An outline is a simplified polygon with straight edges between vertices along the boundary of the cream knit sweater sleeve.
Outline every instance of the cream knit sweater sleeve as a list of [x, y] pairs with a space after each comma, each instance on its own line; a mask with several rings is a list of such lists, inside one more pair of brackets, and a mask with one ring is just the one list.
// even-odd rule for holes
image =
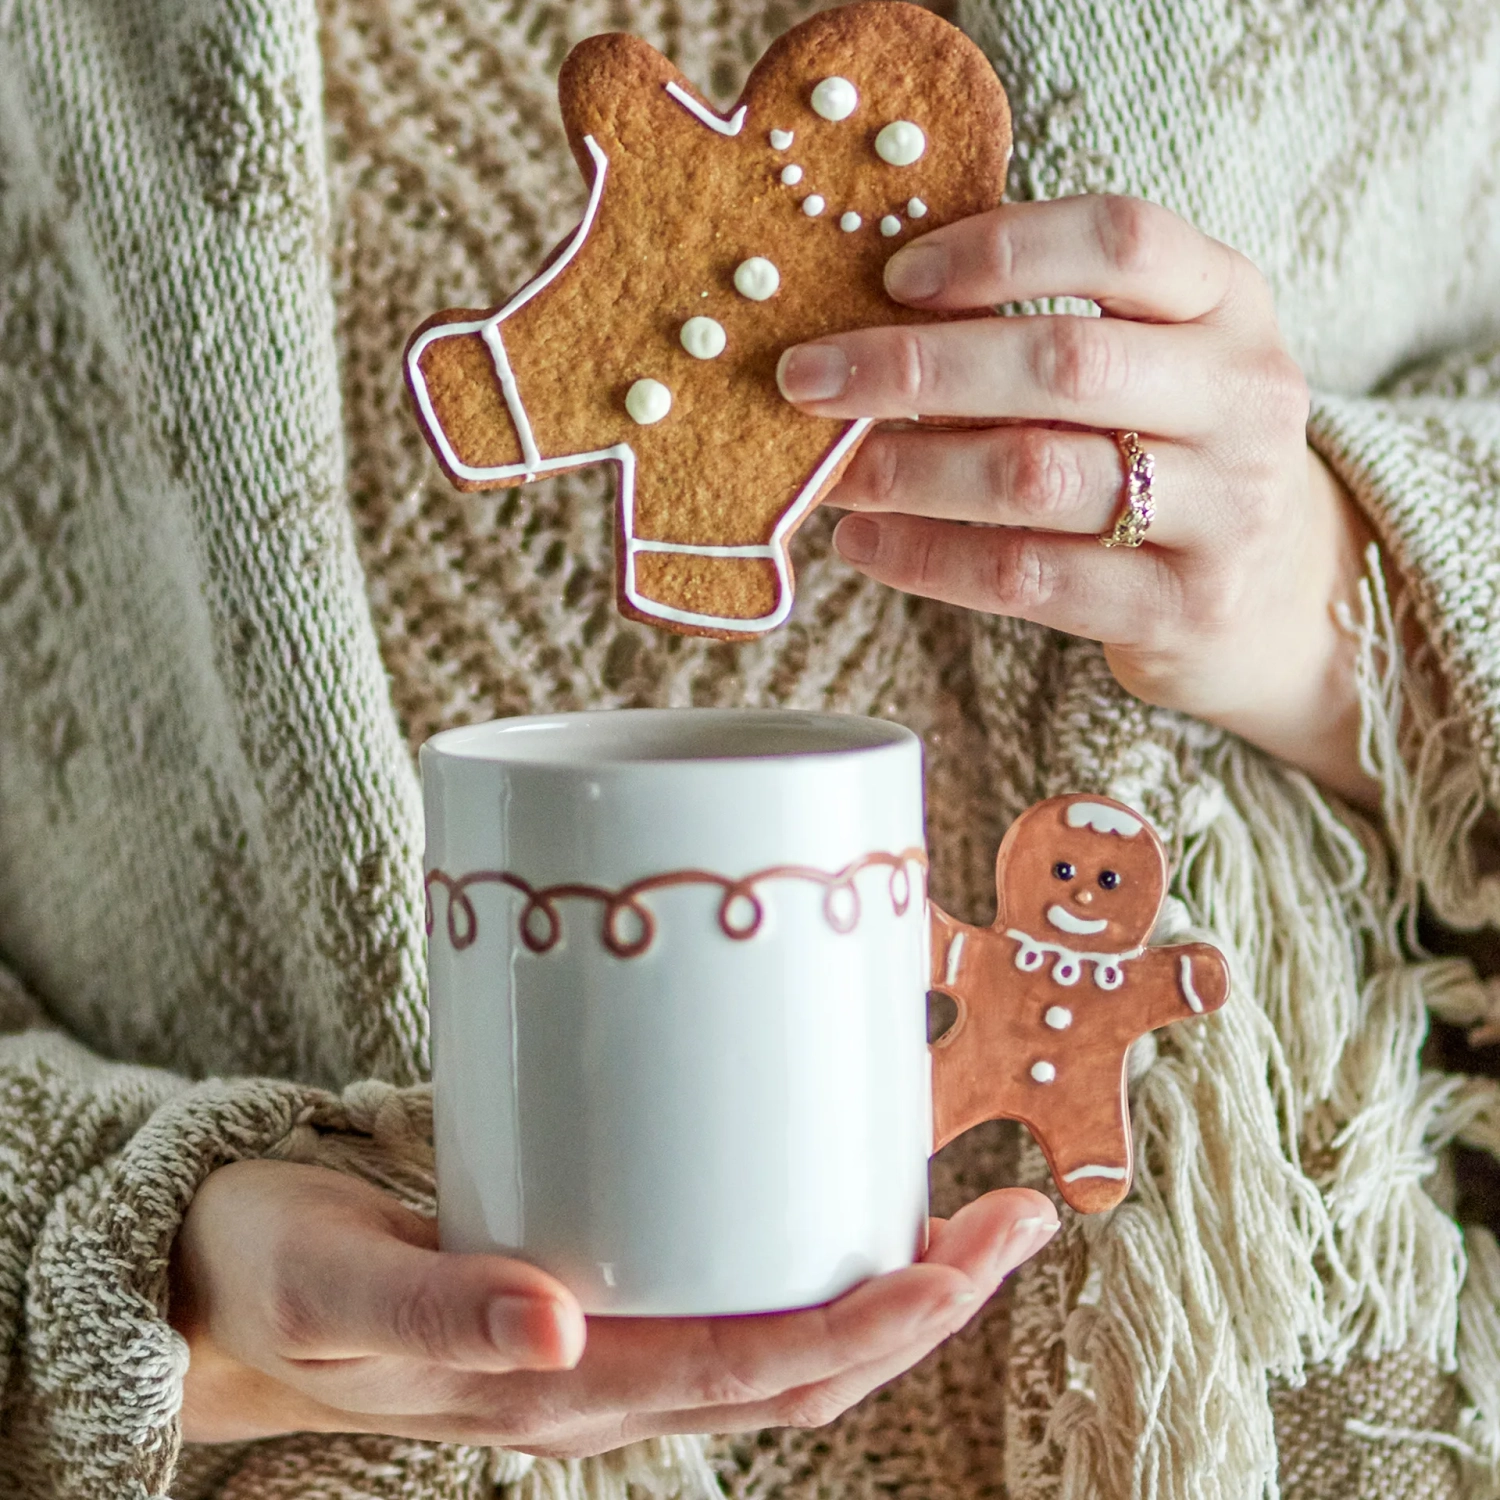
[[4, 1375], [4, 1414], [0, 1424], [0, 1494], [36, 1500], [65, 1495], [155, 1496], [166, 1493], [178, 1456], [176, 1417], [187, 1348], [166, 1321], [168, 1255], [178, 1224], [197, 1186], [211, 1170], [229, 1161], [284, 1146], [318, 1101], [315, 1092], [273, 1081], [189, 1083], [157, 1069], [106, 1063], [50, 1025], [16, 982], [0, 970], [0, 1370]]

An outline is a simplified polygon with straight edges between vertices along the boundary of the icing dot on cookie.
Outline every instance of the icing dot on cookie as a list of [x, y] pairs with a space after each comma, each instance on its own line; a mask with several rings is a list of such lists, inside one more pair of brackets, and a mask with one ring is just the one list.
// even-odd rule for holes
[[802, 180], [804, 174], [802, 166], [795, 164], [789, 164], [781, 171], [780, 180], [784, 185], [794, 186]]
[[803, 200], [802, 207], [803, 213], [810, 217], [816, 217], [822, 214], [826, 206], [824, 198], [817, 194], [811, 194]]
[[639, 425], [650, 425], [659, 422], [669, 413], [672, 403], [672, 393], [663, 383], [650, 378], [645, 378], [636, 381], [630, 388], [625, 399], [626, 411]]
[[1045, 1023], [1050, 1029], [1061, 1030], [1068, 1028], [1071, 1024], [1073, 1019], [1072, 1012], [1067, 1008], [1059, 1005], [1055, 1005], [1048, 1008], [1044, 1016]]
[[898, 234], [902, 227], [900, 219], [894, 215], [885, 215], [880, 222], [880, 229], [883, 236], [892, 237]]
[[861, 217], [857, 212], [850, 211], [843, 214], [839, 221], [841, 229], [847, 232], [852, 232], [860, 228], [863, 222]]
[[1050, 1083], [1056, 1079], [1056, 1067], [1048, 1061], [1038, 1061], [1031, 1066], [1030, 1073], [1032, 1078], [1039, 1083]]
[[875, 150], [881, 159], [891, 165], [902, 167], [915, 163], [925, 152], [926, 138], [921, 128], [909, 121], [899, 120], [888, 124], [876, 135]]
[[696, 359], [707, 360], [715, 358], [723, 352], [727, 343], [727, 335], [721, 324], [713, 318], [695, 315], [684, 323], [680, 332], [680, 341], [684, 349]]
[[738, 266], [734, 274], [734, 286], [744, 297], [757, 302], [767, 300], [778, 290], [780, 279], [776, 266], [766, 258], [757, 256], [747, 259]]
[[846, 119], [853, 113], [858, 103], [858, 92], [850, 81], [841, 77], [835, 76], [824, 79], [815, 86], [811, 98], [811, 105], [815, 113], [825, 120], [836, 122]]
[[793, 144], [794, 132], [776, 129], [772, 129], [769, 134], [769, 138], [772, 148], [779, 151], [787, 149]]
[[907, 212], [911, 218], [924, 218], [928, 212], [928, 207], [924, 201], [918, 197], [912, 197], [907, 206]]

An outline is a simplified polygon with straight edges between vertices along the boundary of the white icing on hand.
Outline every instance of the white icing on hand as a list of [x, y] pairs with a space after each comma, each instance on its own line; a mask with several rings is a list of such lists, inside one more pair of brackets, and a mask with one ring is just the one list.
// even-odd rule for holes
[[680, 341], [684, 349], [697, 360], [708, 360], [718, 357], [726, 349], [727, 335], [721, 324], [712, 318], [700, 315], [692, 317], [684, 323], [680, 332]]
[[907, 206], [907, 212], [910, 217], [919, 219], [925, 217], [928, 212], [928, 207], [924, 201], [918, 197], [912, 197]]
[[734, 272], [734, 286], [744, 297], [757, 302], [764, 301], [774, 295], [780, 284], [779, 270], [771, 261], [763, 257], [754, 256], [741, 263]]
[[732, 137], [739, 134], [744, 124], [747, 113], [747, 106], [741, 105], [728, 120], [718, 116], [701, 104], [674, 82], [668, 82], [665, 86], [667, 93], [703, 123], [718, 133]]
[[946, 956], [945, 977], [945, 982], [952, 986], [957, 980], [959, 966], [967, 935], [961, 931], [953, 936]]
[[910, 121], [898, 120], [885, 125], [876, 137], [875, 148], [877, 155], [888, 164], [899, 167], [909, 166], [919, 160], [925, 151], [926, 138], [920, 127]]
[[1204, 1006], [1194, 987], [1192, 976], [1192, 962], [1190, 956], [1184, 955], [1180, 959], [1179, 979], [1184, 998], [1191, 1010], [1196, 1014], [1203, 1014]]
[[840, 228], [846, 232], [853, 232], [859, 229], [863, 222], [861, 216], [853, 211], [847, 211], [840, 219]]
[[663, 384], [655, 379], [645, 378], [636, 381], [630, 388], [625, 399], [625, 406], [632, 419], [641, 425], [652, 425], [662, 420], [671, 409], [672, 397], [670, 390]]
[[900, 219], [894, 215], [886, 215], [880, 221], [880, 230], [883, 236], [892, 237], [900, 233], [902, 226]]
[[769, 133], [769, 140], [772, 148], [779, 151], [788, 149], [794, 142], [794, 132], [776, 129], [772, 129]]
[[1048, 1008], [1044, 1016], [1044, 1022], [1050, 1028], [1056, 1030], [1063, 1030], [1071, 1025], [1073, 1018], [1071, 1010], [1063, 1006], [1055, 1005]]
[[1096, 802], [1079, 802], [1068, 807], [1065, 818], [1067, 825], [1074, 828], [1087, 827], [1099, 833], [1116, 833], [1128, 838], [1136, 836], [1143, 827], [1141, 820], [1120, 809]]
[[1079, 918], [1062, 906], [1055, 903], [1047, 909], [1046, 916], [1049, 924], [1060, 930], [1073, 935], [1090, 935], [1104, 931], [1108, 925], [1107, 919], [1089, 919]]
[[1033, 1064], [1030, 1070], [1031, 1077], [1038, 1083], [1047, 1084], [1053, 1082], [1058, 1074], [1054, 1064], [1044, 1060]]
[[824, 198], [817, 194], [811, 194], [802, 201], [802, 210], [808, 217], [816, 217], [822, 214], [826, 206]]
[[788, 186], [794, 186], [801, 182], [804, 174], [802, 166], [795, 164], [788, 164], [782, 171], [780, 175], [781, 183]]
[[841, 77], [835, 76], [822, 80], [814, 89], [811, 96], [811, 108], [823, 119], [833, 122], [845, 120], [853, 113], [858, 103], [858, 92], [850, 81]]
[[1128, 1175], [1128, 1169], [1094, 1164], [1087, 1164], [1067, 1173], [1063, 1176], [1062, 1181], [1068, 1183], [1088, 1178], [1103, 1178], [1111, 1180], [1124, 1181]]

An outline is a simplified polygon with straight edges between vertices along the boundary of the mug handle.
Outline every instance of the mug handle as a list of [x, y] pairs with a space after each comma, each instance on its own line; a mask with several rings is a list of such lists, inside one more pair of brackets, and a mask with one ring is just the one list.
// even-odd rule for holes
[[[928, 987], [950, 997], [958, 1010], [952, 1024], [929, 1048], [933, 1064], [933, 1147], [934, 1153], [969, 1128], [992, 1118], [1021, 1118], [1011, 1107], [1004, 1067], [991, 1065], [971, 1020], [969, 988], [959, 983], [959, 967], [972, 931], [929, 900], [931, 972]], [[986, 997], [973, 996], [982, 1005]]]

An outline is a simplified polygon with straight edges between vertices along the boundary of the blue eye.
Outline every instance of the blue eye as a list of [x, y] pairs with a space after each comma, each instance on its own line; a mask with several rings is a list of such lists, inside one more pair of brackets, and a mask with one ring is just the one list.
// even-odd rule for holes
[[1060, 861], [1053, 865], [1052, 873], [1057, 880], [1068, 881], [1073, 879], [1076, 873], [1075, 868], [1072, 864], [1066, 861]]
[[1105, 890], [1113, 890], [1120, 884], [1120, 876], [1116, 871], [1105, 869], [1098, 877], [1098, 885]]

